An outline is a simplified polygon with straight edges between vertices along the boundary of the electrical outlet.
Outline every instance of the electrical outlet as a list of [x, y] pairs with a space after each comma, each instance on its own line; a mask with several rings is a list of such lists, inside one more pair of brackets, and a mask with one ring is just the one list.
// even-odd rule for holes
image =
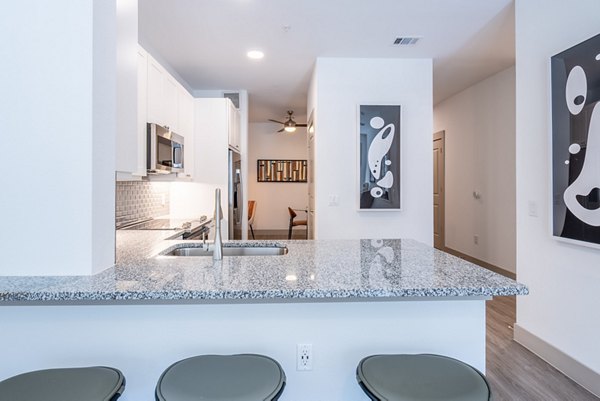
[[478, 245], [479, 241], [479, 237], [478, 235], [474, 235], [473, 237], [473, 241], [475, 245]]
[[312, 344], [297, 344], [297, 371], [308, 371], [312, 370], [312, 362], [313, 358], [312, 351]]

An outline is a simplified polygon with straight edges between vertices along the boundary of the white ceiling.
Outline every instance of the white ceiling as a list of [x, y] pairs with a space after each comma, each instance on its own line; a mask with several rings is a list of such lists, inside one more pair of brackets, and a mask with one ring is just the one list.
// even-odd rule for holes
[[[222, 89], [247, 89], [249, 94], [250, 122], [265, 122], [268, 118], [283, 119], [288, 109], [294, 109], [299, 122], [306, 113], [306, 99], [309, 81], [316, 57], [434, 58], [434, 104], [495, 73], [514, 64], [514, 6], [512, 0], [229, 0], [139, 0], [139, 30], [140, 42], [163, 59], [195, 90]], [[415, 46], [393, 46], [392, 42], [398, 36], [420, 36], [420, 41]], [[246, 52], [250, 49], [261, 49], [266, 57], [259, 61], [247, 59]]]

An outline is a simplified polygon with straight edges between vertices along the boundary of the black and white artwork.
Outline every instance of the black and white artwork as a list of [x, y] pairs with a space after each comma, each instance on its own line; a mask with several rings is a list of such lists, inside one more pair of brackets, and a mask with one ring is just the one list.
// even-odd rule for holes
[[553, 236], [578, 241], [596, 246], [600, 244], [600, 35], [596, 36], [558, 54], [551, 58], [552, 109], [553, 229]]
[[359, 178], [360, 182], [359, 197], [359, 210], [401, 210], [401, 132], [400, 128], [401, 118], [401, 105], [359, 105], [359, 138], [360, 143], [359, 158]]

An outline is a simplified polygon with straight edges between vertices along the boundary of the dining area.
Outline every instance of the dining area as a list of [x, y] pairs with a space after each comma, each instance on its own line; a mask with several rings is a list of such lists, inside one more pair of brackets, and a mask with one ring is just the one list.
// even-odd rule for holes
[[[257, 240], [273, 240], [277, 239], [300, 240], [304, 240], [308, 239], [308, 207], [301, 207], [287, 206], [284, 211], [285, 217], [280, 205], [276, 209], [271, 205], [268, 204], [269, 210], [261, 210], [258, 200], [248, 200], [248, 239]], [[268, 228], [267, 224], [272, 221], [273, 217], [277, 217], [278, 224], [276, 228]], [[287, 227], [283, 226], [282, 221], [285, 221]]]

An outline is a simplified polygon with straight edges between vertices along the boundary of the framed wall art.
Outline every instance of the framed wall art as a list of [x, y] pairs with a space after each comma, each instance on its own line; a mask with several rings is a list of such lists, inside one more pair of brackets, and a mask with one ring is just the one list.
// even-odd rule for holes
[[361, 104], [358, 108], [359, 153], [358, 158], [359, 177], [358, 200], [359, 210], [401, 211], [401, 105]]
[[552, 115], [552, 230], [555, 237], [597, 247], [600, 246], [600, 34], [579, 44], [551, 57]]
[[307, 182], [307, 160], [275, 160], [257, 159], [257, 182]]

